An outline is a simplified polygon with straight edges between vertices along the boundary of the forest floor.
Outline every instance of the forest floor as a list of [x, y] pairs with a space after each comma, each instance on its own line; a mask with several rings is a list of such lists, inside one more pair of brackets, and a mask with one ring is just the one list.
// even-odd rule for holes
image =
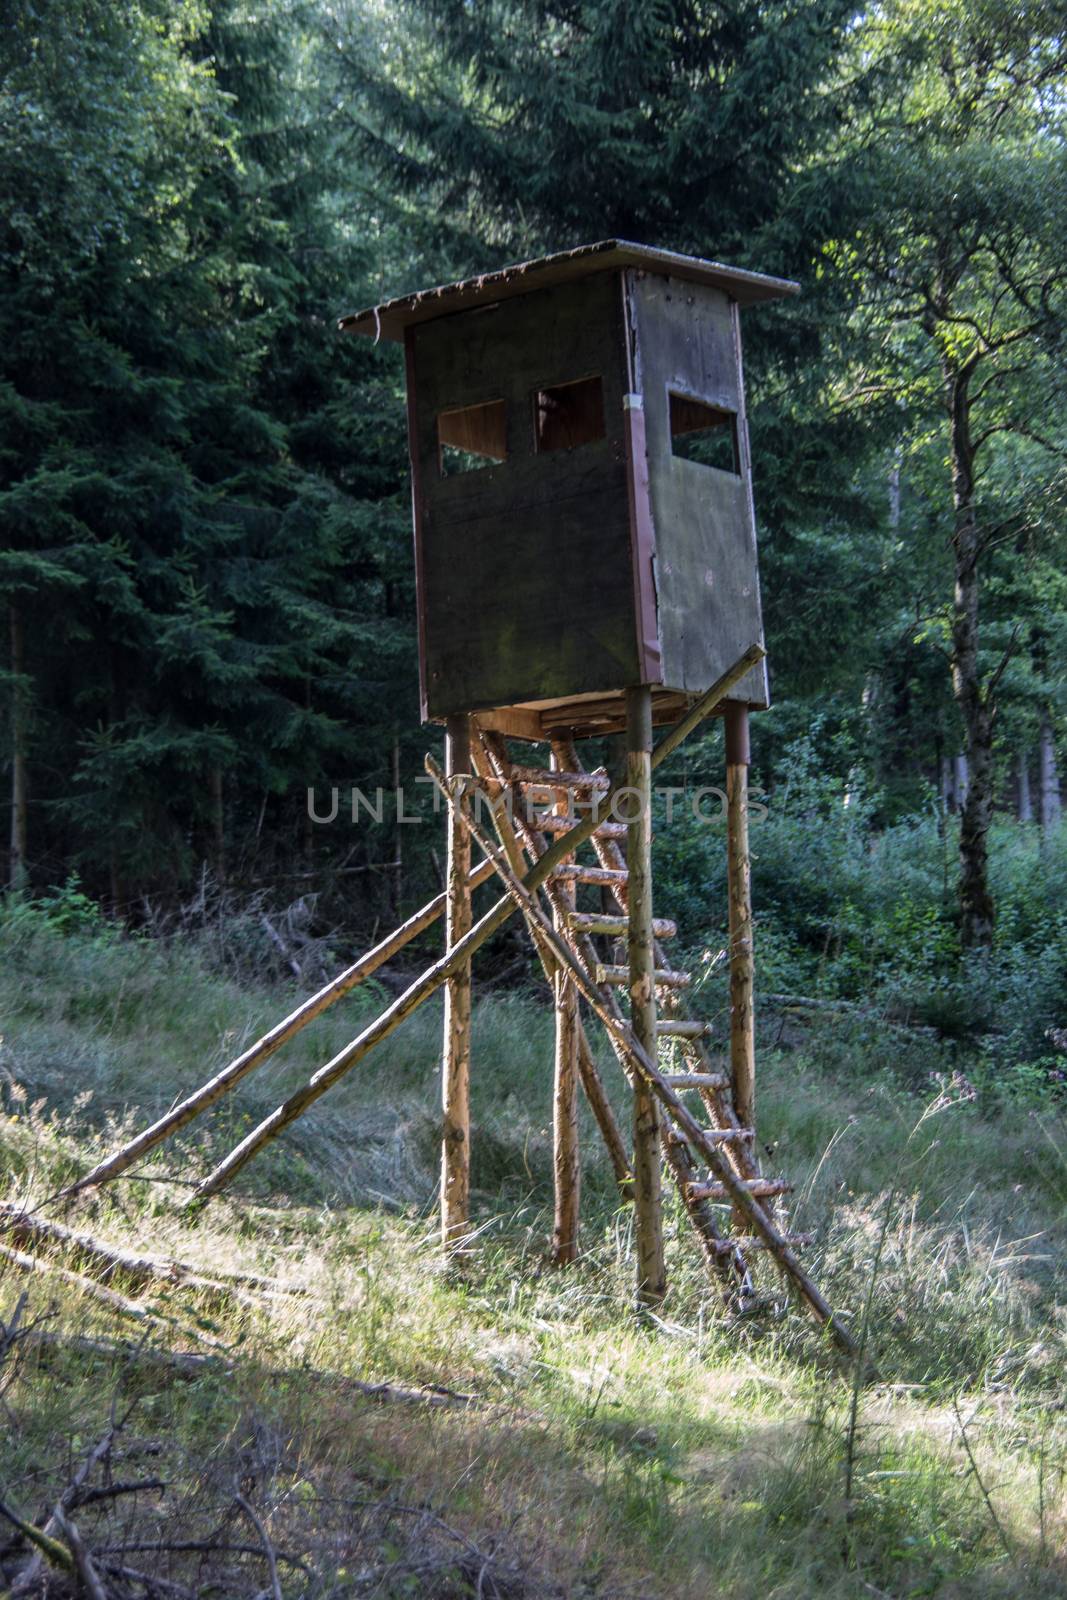
[[[1067, 1113], [1055, 1100], [970, 1094], [929, 1039], [900, 1034], [892, 1053], [908, 1061], [907, 1077], [869, 1069], [833, 1018], [790, 1047], [762, 1052], [760, 1136], [794, 1186], [793, 1223], [817, 1236], [806, 1260], [834, 1305], [860, 1327], [869, 1296], [873, 1378], [841, 1366], [801, 1311], [780, 1303], [744, 1320], [724, 1316], [673, 1209], [669, 1221], [670, 1295], [655, 1326], [633, 1320], [631, 1226], [588, 1137], [582, 1257], [572, 1269], [549, 1267], [551, 1014], [530, 995], [488, 994], [476, 1012], [473, 1145], [476, 1229], [459, 1264], [441, 1262], [433, 1214], [439, 1012], [428, 1007], [196, 1218], [183, 1209], [189, 1184], [381, 1001], [381, 990], [347, 1000], [154, 1159], [66, 1213], [41, 1202], [201, 1079], [286, 1011], [292, 995], [220, 978], [174, 944], [58, 930], [28, 912], [0, 923], [1, 1165], [6, 1197], [122, 1249], [187, 1263], [206, 1283], [112, 1277], [105, 1286], [71, 1253], [0, 1260], [0, 1503], [0, 1591], [58, 1597], [84, 1592], [117, 1597], [563, 1597], [764, 1600], [1059, 1596], [1067, 1589]], [[55, 1537], [83, 1548], [89, 1571], [71, 1578], [45, 1560], [30, 1574], [31, 1547], [9, 1516], [41, 1528], [62, 1498]]]

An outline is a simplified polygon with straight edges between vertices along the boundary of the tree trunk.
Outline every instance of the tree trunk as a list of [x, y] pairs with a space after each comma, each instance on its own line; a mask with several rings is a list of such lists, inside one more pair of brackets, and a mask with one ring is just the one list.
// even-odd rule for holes
[[1042, 719], [1040, 734], [1040, 818], [1042, 829], [1047, 831], [1055, 826], [1061, 816], [1061, 795], [1052, 725], [1047, 713]]
[[395, 920], [400, 920], [403, 889], [402, 815], [403, 798], [401, 790], [400, 745], [399, 737], [395, 734], [392, 747], [391, 768], [392, 781], [396, 806], [396, 818], [394, 834], [394, 857], [392, 865], [392, 909]]
[[728, 892], [731, 1080], [735, 1112], [741, 1127], [754, 1128], [755, 1096], [754, 951], [748, 823], [749, 713], [747, 704], [731, 701], [725, 707], [725, 726], [727, 803], [727, 876]]
[[969, 768], [968, 759], [965, 754], [961, 753], [954, 758], [954, 792], [958, 810], [962, 811], [965, 804], [969, 788]]
[[940, 784], [943, 813], [948, 814], [954, 814], [956, 809], [955, 772], [954, 758], [946, 754], [940, 757]]
[[1029, 750], [1023, 749], [1018, 752], [1016, 759], [1016, 801], [1017, 819], [1021, 824], [1033, 821], [1033, 813], [1029, 769]]
[[27, 881], [28, 827], [28, 804], [25, 685], [25, 640], [23, 620], [16, 606], [10, 605], [10, 641], [12, 680], [12, 771], [9, 887], [16, 891], [24, 887]]
[[225, 847], [225, 822], [224, 781], [222, 769], [213, 765], [209, 770], [209, 787], [211, 806], [211, 825], [214, 874], [220, 886], [224, 883], [226, 874]]
[[974, 482], [974, 453], [969, 416], [968, 375], [949, 368], [945, 375], [951, 434], [951, 459], [955, 523], [953, 544], [955, 577], [951, 667], [954, 694], [963, 719], [966, 736], [966, 794], [957, 796], [961, 819], [959, 848], [960, 876], [961, 943], [965, 949], [987, 949], [992, 942], [994, 910], [988, 879], [988, 838], [993, 796], [992, 704], [980, 680], [979, 657], [980, 544]]

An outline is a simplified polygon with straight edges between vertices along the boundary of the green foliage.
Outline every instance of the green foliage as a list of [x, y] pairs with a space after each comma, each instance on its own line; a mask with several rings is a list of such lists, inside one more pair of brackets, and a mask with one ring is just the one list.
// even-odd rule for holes
[[[928, 1039], [897, 1040], [921, 1092], [874, 1080], [855, 1051], [838, 1067], [818, 1040], [762, 1056], [761, 1133], [796, 1186], [791, 1215], [816, 1240], [807, 1257], [833, 1303], [855, 1319], [869, 1295], [876, 1382], [860, 1377], [855, 1428], [848, 1417], [854, 1375], [830, 1362], [814, 1323], [775, 1302], [739, 1321], [725, 1317], [674, 1208], [666, 1220], [672, 1294], [654, 1330], [621, 1314], [633, 1276], [631, 1224], [586, 1132], [582, 1259], [564, 1273], [547, 1268], [551, 1029], [546, 1011], [519, 996], [482, 995], [476, 1008], [475, 1153], [477, 1237], [461, 1268], [441, 1269], [430, 1217], [439, 1143], [424, 1132], [439, 1048], [440, 1017], [417, 1013], [391, 1041], [389, 1058], [341, 1086], [249, 1171], [243, 1196], [189, 1219], [183, 1185], [352, 1030], [351, 1002], [328, 1014], [193, 1128], [96, 1201], [77, 1226], [135, 1256], [176, 1257], [207, 1282], [108, 1282], [162, 1321], [135, 1319], [48, 1269], [88, 1263], [42, 1253], [47, 1279], [2, 1276], [8, 1307], [27, 1289], [26, 1323], [46, 1311], [52, 1341], [18, 1343], [5, 1359], [4, 1499], [54, 1501], [70, 1479], [71, 1450], [87, 1450], [132, 1402], [121, 1449], [149, 1441], [160, 1498], [128, 1497], [123, 1539], [153, 1539], [157, 1577], [204, 1585], [216, 1554], [171, 1555], [168, 1539], [210, 1541], [232, 1505], [232, 1484], [262, 1447], [278, 1552], [295, 1548], [324, 1591], [339, 1592], [339, 1553], [381, 1499], [442, 1517], [479, 1545], [526, 1562], [525, 1595], [582, 1594], [640, 1593], [686, 1600], [706, 1596], [709, 1571], [728, 1600], [784, 1595], [981, 1595], [1048, 1600], [1062, 1588], [1064, 1269], [1067, 1139], [1061, 1107], [981, 1105], [958, 1080], [924, 1081], [939, 1057]], [[287, 994], [221, 978], [185, 940], [99, 939], [90, 929], [61, 931], [44, 908], [7, 905], [0, 920], [0, 1006], [4, 1014], [0, 1167], [9, 1195], [35, 1206], [285, 1009]], [[474, 1395], [481, 1404], [436, 1408], [372, 1401], [355, 1385], [380, 1382]], [[406, 1570], [407, 1535], [375, 1521], [358, 1572]], [[78, 1527], [94, 1550], [107, 1542], [95, 1503], [85, 1500]], [[248, 1563], [217, 1584], [226, 1593], [252, 1589]], [[621, 1073], [606, 1059], [605, 1079], [624, 1107]], [[190, 1372], [189, 1353], [225, 1358]]]
[[[961, 964], [953, 882], [957, 822], [942, 815], [930, 794], [924, 814], [885, 824], [880, 796], [864, 792], [848, 739], [817, 723], [812, 732], [789, 744], [778, 762], [776, 786], [761, 799], [755, 771], [750, 822], [759, 985], [764, 992], [844, 1002], [865, 1014], [867, 1021], [838, 1016], [832, 1025], [841, 1039], [840, 1058], [892, 1059], [897, 1047], [881, 1024], [924, 1026], [957, 1045], [968, 1073], [977, 1060], [984, 1093], [1022, 1090], [1029, 1099], [1056, 1093], [1067, 1077], [1067, 1059], [1051, 1047], [1048, 1030], [1061, 1027], [1067, 979], [1067, 837], [1062, 830], [1043, 840], [1038, 830], [1003, 821], [993, 831], [992, 876], [1000, 912], [994, 948], [982, 963]], [[711, 762], [709, 747], [694, 753], [686, 798], [662, 802], [654, 847], [658, 894], [677, 916], [692, 970], [701, 973], [698, 1004], [708, 1016], [723, 1021], [728, 1017], [725, 826], [714, 798], [701, 803], [712, 823], [694, 821], [692, 801]]]
[[[1063, 221], [1062, 43], [1054, 6], [793, 3], [493, 4], [292, 0], [264, 11], [237, 0], [17, 3], [1, 45], [0, 177], [12, 201], [0, 224], [0, 595], [27, 641], [21, 671], [0, 664], [5, 763], [21, 753], [28, 773], [30, 894], [77, 873], [89, 897], [148, 924], [213, 883], [306, 898], [317, 932], [365, 933], [436, 891], [433, 829], [378, 824], [310, 826], [306, 792], [353, 781], [369, 793], [420, 770], [402, 370], [397, 350], [338, 338], [332, 315], [344, 306], [525, 254], [614, 233], [799, 276], [799, 298], [746, 316], [747, 381], [775, 710], [753, 720], [756, 769], [772, 810], [753, 830], [763, 986], [891, 1007], [972, 1042], [990, 1033], [994, 1061], [1049, 1062], [1063, 934], [1051, 897], [1059, 848], [998, 828], [992, 873], [1002, 915], [990, 969], [963, 970], [950, 894], [955, 833], [934, 811], [933, 789], [964, 735], [948, 676], [954, 602], [941, 369], [981, 357], [982, 681], [996, 680], [998, 803], [1006, 815], [1008, 770], [1062, 725], [1066, 618], [1059, 238]], [[701, 953], [708, 1001], [722, 1009], [722, 832], [681, 819], [660, 841], [663, 902]], [[256, 911], [229, 908], [232, 972], [260, 961]], [[950, 295], [927, 328], [923, 299], [954, 236]], [[708, 745], [684, 755], [691, 784], [704, 769]]]

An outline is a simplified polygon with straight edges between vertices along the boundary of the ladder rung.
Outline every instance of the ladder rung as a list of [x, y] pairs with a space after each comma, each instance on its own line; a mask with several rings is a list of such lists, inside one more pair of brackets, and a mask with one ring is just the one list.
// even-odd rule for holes
[[[762, 1237], [743, 1235], [728, 1238], [714, 1244], [713, 1248], [717, 1254], [726, 1254], [736, 1248], [744, 1252], [766, 1249], [770, 1247]], [[801, 1233], [797, 1234], [783, 1234], [782, 1239], [788, 1246], [799, 1247], [813, 1243], [817, 1235], [812, 1233]]]
[[705, 1037], [712, 1031], [709, 1023], [694, 1020], [666, 1019], [657, 1022], [657, 1033], [660, 1037], [677, 1038], [695, 1040]]
[[509, 779], [523, 785], [556, 791], [585, 790], [608, 791], [609, 779], [604, 773], [590, 773], [542, 769], [513, 764], [508, 772]]
[[[630, 970], [628, 966], [620, 965], [606, 965], [598, 964], [596, 971], [596, 980], [599, 985], [626, 986], [630, 983]], [[692, 982], [689, 973], [657, 968], [653, 974], [656, 987], [685, 988]]]
[[614, 869], [576, 864], [569, 864], [557, 868], [550, 876], [552, 881], [565, 881], [608, 886], [626, 883], [629, 875], [627, 869]]
[[[754, 1180], [738, 1180], [738, 1185], [754, 1197], [761, 1198], [776, 1196], [789, 1192], [792, 1186], [783, 1180], [756, 1179]], [[688, 1185], [689, 1197], [696, 1200], [730, 1201], [731, 1197], [725, 1186], [716, 1182], [692, 1184]]]
[[[531, 818], [530, 825], [538, 831], [551, 833], [562, 834], [569, 832], [581, 818], [571, 818], [551, 812], [539, 813]], [[612, 839], [621, 839], [626, 837], [628, 829], [626, 823], [605, 821], [598, 824], [594, 832], [596, 837]]]
[[724, 1089], [730, 1086], [730, 1079], [726, 1075], [710, 1073], [695, 1073], [693, 1074], [663, 1074], [665, 1081], [676, 1089], [702, 1088], [713, 1089]]
[[[623, 936], [628, 932], [629, 920], [628, 915], [573, 912], [568, 917], [568, 923], [571, 928], [582, 933]], [[653, 919], [652, 928], [653, 936], [658, 939], [669, 939], [677, 933], [676, 923], [668, 919]]]
[[[713, 1142], [726, 1142], [746, 1140], [753, 1137], [753, 1130], [745, 1128], [730, 1128], [722, 1129], [703, 1129], [705, 1137]], [[670, 1143], [684, 1146], [687, 1142], [683, 1135], [675, 1133], [670, 1136]], [[678, 1079], [667, 1076], [665, 1081], [669, 1082], [673, 1085], [677, 1084]]]

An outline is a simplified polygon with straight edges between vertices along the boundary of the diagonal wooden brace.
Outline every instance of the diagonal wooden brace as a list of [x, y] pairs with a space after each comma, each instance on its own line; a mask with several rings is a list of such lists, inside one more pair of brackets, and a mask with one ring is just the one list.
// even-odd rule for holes
[[[430, 997], [507, 921], [518, 907], [509, 893], [488, 910], [464, 937], [405, 990], [367, 1028], [264, 1119], [195, 1189], [192, 1204], [222, 1190], [255, 1154], [301, 1115]], [[754, 643], [663, 738], [652, 754], [652, 767], [659, 765], [701, 721], [705, 719], [765, 653], [760, 645]], [[569, 832], [557, 838], [525, 875], [523, 888], [532, 893], [544, 885], [557, 867], [594, 833], [601, 820], [610, 814], [621, 786], [614, 785]]]
[[[858, 1346], [807, 1273], [758, 1200], [737, 1176], [723, 1154], [675, 1093], [624, 1021], [613, 1015], [591, 977], [557, 933], [542, 910], [529, 883], [515, 877], [499, 849], [474, 819], [457, 806], [455, 793], [436, 762], [428, 756], [426, 764], [453, 811], [458, 814], [497, 872], [515, 906], [540, 930], [541, 936], [553, 949], [559, 962], [570, 970], [582, 994], [608, 1032], [665, 1108], [692, 1148], [698, 1152], [715, 1175], [736, 1210], [746, 1217], [753, 1233], [763, 1241], [790, 1285], [814, 1317], [828, 1330], [844, 1353], [854, 1355]], [[463, 779], [453, 781], [457, 790]]]

